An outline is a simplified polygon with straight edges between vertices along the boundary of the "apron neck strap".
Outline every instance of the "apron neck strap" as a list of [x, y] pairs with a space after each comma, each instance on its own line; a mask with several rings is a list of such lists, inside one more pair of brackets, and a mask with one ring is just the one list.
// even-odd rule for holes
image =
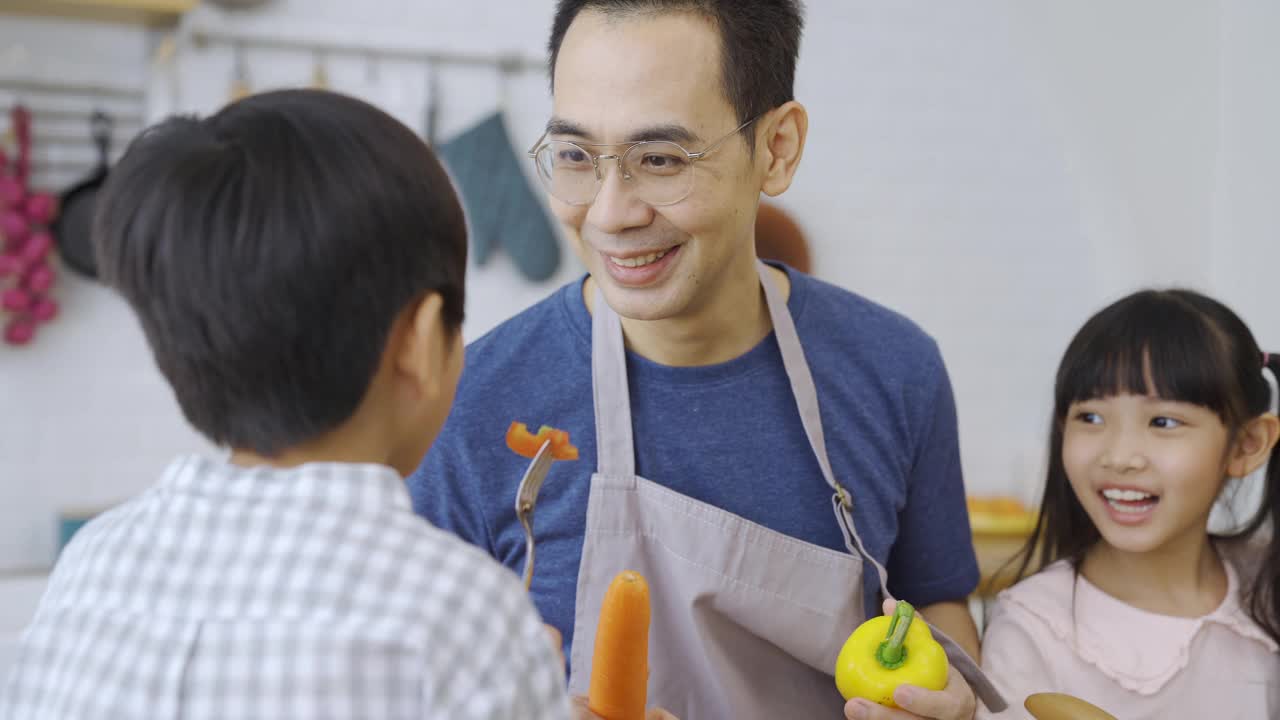
[[[630, 477], [635, 475], [635, 458], [625, 349], [620, 319], [605, 299], [598, 283], [595, 283], [592, 319], [592, 363], [597, 449], [597, 472], [603, 476]], [[851, 494], [835, 480], [827, 452], [815, 386], [790, 312], [765, 263], [757, 259], [757, 271], [764, 293], [775, 335], [804, 430], [825, 481], [832, 488], [835, 513], [849, 552], [869, 559], [879, 574], [882, 590], [887, 596], [886, 571], [865, 549], [854, 527]]]
[[[634, 475], [634, 451], [625, 352], [620, 319], [605, 299], [597, 282], [594, 292], [595, 301], [592, 322], [592, 354], [593, 384], [598, 450], [598, 472], [605, 475]], [[852, 499], [844, 488], [836, 482], [828, 456], [815, 386], [790, 312], [765, 263], [757, 259], [757, 271], [764, 293], [775, 335], [804, 429], [825, 481], [843, 504], [852, 505]]]
[[785, 369], [807, 438], [820, 467], [824, 479], [837, 495], [847, 498], [847, 492], [836, 482], [827, 453], [815, 386], [789, 310], [764, 261], [757, 261], [757, 270], [765, 295], [769, 312]]
[[833, 491], [833, 508], [848, 550], [855, 556], [861, 555], [876, 569], [882, 593], [888, 598], [887, 571], [865, 548], [856, 530], [852, 514], [853, 502], [851, 494], [836, 481], [828, 456], [815, 385], [794, 325], [794, 321], [764, 262], [758, 260], [757, 269], [765, 294], [777, 341], [802, 424], [825, 481]]
[[623, 336], [619, 317], [605, 299], [598, 283], [595, 283], [594, 306], [592, 317], [592, 379], [597, 445], [597, 472], [604, 476], [627, 477], [635, 475], [635, 456], [631, 423], [631, 412]]

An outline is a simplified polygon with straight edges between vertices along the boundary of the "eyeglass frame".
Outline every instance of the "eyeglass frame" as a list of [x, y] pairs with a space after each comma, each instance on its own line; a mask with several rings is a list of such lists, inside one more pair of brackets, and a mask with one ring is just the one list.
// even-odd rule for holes
[[[622, 159], [637, 146], [649, 143], [662, 143], [674, 145], [687, 155], [692, 172], [694, 163], [711, 153], [733, 136], [763, 117], [765, 113], [760, 113], [714, 141], [702, 151], [691, 153], [679, 143], [669, 140], [640, 140], [629, 143], [580, 143], [564, 140], [547, 140], [549, 131], [545, 131], [527, 152], [527, 156], [537, 164], [537, 155], [549, 142], [557, 142], [567, 144], [577, 148], [592, 158], [593, 170], [597, 180], [595, 193], [590, 200], [574, 204], [556, 197], [561, 202], [577, 207], [589, 205], [595, 200], [604, 182], [600, 169], [600, 160], [614, 160], [626, 181], [631, 179], [622, 166]], [[689, 189], [681, 198], [665, 203], [645, 203], [653, 207], [665, 207], [677, 204], [688, 198], [693, 193], [694, 185], [691, 177]], [[589, 147], [612, 147], [626, 145], [620, 152], [609, 154], [595, 154], [588, 150]], [[547, 188], [549, 194], [555, 195]]]

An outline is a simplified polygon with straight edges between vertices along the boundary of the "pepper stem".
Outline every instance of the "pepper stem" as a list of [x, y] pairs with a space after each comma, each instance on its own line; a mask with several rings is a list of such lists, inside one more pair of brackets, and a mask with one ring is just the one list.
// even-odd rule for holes
[[915, 613], [914, 608], [908, 603], [904, 601], [898, 601], [887, 632], [885, 641], [877, 647], [876, 658], [879, 663], [887, 669], [895, 669], [901, 666], [906, 662], [907, 650], [905, 646], [905, 638]]

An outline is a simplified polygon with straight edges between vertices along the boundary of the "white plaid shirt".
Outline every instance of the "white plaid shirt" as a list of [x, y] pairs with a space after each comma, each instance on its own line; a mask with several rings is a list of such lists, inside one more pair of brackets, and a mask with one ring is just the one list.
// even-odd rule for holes
[[0, 697], [0, 719], [15, 720], [170, 718], [197, 720], [312, 718], [567, 719], [569, 712], [561, 664], [519, 580], [478, 550], [414, 516], [402, 479], [391, 469], [372, 465], [312, 464], [289, 470], [248, 469], [190, 456], [173, 462], [157, 486], [83, 527], [62, 555]]

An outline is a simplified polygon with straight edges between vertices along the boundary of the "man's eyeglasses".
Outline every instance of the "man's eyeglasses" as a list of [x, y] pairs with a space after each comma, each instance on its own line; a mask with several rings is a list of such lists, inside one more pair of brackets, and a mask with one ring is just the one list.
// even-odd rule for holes
[[[616, 160], [623, 180], [629, 183], [639, 199], [650, 206], [665, 206], [680, 202], [691, 194], [694, 184], [694, 164], [760, 117], [756, 116], [713, 142], [701, 152], [691, 153], [675, 142], [654, 140], [612, 145], [545, 140], [545, 133], [527, 154], [535, 163], [539, 177], [551, 196], [570, 205], [580, 206], [592, 203], [603, 183], [600, 160]], [[587, 148], [620, 147], [622, 151], [614, 154], [596, 154]]]

